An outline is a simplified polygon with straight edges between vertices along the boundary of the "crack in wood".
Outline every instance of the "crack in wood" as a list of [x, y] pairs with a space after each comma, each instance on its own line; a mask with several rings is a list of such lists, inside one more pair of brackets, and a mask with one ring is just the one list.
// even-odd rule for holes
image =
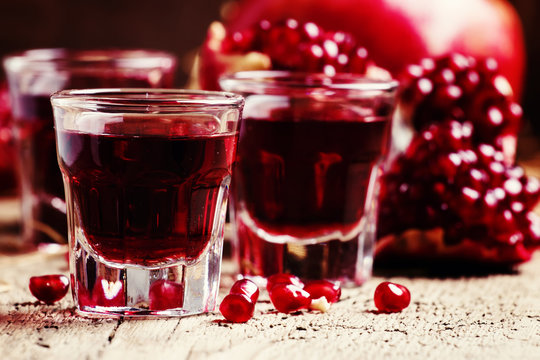
[[172, 339], [172, 338], [174, 334], [178, 328], [180, 324], [180, 320], [179, 318], [175, 326], [172, 330], [168, 336], [166, 340], [167, 342]]
[[124, 321], [124, 318], [119, 318], [116, 325], [111, 332], [108, 338], [109, 345], [111, 343], [115, 337], [116, 333], [118, 329]]

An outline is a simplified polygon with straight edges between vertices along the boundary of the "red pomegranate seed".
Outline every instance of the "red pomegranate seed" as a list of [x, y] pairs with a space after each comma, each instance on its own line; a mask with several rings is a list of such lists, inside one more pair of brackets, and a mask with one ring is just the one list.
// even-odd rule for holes
[[267, 278], [267, 283], [266, 288], [269, 293], [270, 293], [273, 287], [278, 284], [291, 284], [296, 286], [300, 288], [303, 288], [304, 286], [303, 282], [296, 276], [291, 274], [284, 273], [280, 273], [278, 274], [274, 274]]
[[336, 283], [326, 280], [314, 280], [306, 284], [304, 290], [309, 293], [312, 299], [317, 299], [323, 297], [330, 303], [334, 303], [340, 300], [341, 293], [341, 289], [338, 283]]
[[312, 22], [300, 23], [294, 19], [288, 19], [272, 23], [264, 19], [258, 26], [241, 31], [228, 34], [223, 41], [223, 49], [225, 53], [246, 53], [250, 51], [262, 52], [271, 58], [273, 69], [286, 69], [290, 70], [324, 72], [334, 73], [338, 70], [342, 72], [365, 73], [370, 62], [367, 50], [359, 45], [350, 33], [326, 31]]
[[31, 277], [29, 281], [29, 288], [31, 293], [39, 300], [50, 305], [62, 299], [67, 293], [69, 286], [69, 281], [67, 277], [63, 275], [46, 275], [40, 276]]
[[402, 310], [408, 306], [410, 302], [410, 292], [405, 286], [398, 284], [390, 282], [383, 282], [377, 286], [374, 295], [374, 299], [375, 305], [380, 312], [392, 313], [393, 312], [398, 312]]
[[235, 293], [233, 294], [229, 294], [225, 297], [221, 303], [219, 308], [222, 315], [229, 321], [236, 323], [242, 323], [246, 322], [251, 319], [254, 313], [255, 305], [247, 295], [239, 293]]
[[[473, 141], [475, 145], [486, 143], [494, 145], [509, 153], [510, 148], [504, 149], [501, 143], [501, 136], [517, 133], [522, 115], [521, 107], [512, 98], [508, 83], [497, 71], [497, 62], [493, 59], [478, 60], [458, 54], [453, 54], [435, 59], [425, 59], [431, 66], [410, 65], [404, 73], [402, 79], [402, 90], [401, 100], [403, 104], [410, 106], [412, 122], [419, 132], [429, 124], [444, 121], [449, 118], [455, 118], [460, 121], [471, 121], [476, 129]], [[430, 91], [422, 91], [420, 87], [420, 81], [430, 80], [432, 86], [424, 86]]]
[[[471, 242], [479, 249], [484, 251], [472, 250], [456, 253], [455, 258], [490, 263], [499, 263], [503, 265], [525, 261], [529, 258], [519, 247], [531, 251], [540, 245], [540, 240], [530, 230], [532, 222], [528, 216], [540, 198], [540, 183], [537, 179], [527, 176], [521, 167], [505, 165], [503, 153], [492, 144], [474, 144], [478, 128], [471, 128], [471, 123], [448, 120], [433, 124], [415, 136], [406, 152], [398, 157], [383, 176], [381, 189], [379, 221], [379, 238], [392, 234], [399, 234], [409, 229], [429, 230], [439, 228], [443, 230], [444, 245], [457, 246]], [[433, 253], [412, 245], [408, 250], [418, 253], [427, 260], [445, 253]]]
[[92, 291], [92, 304], [99, 306], [125, 306], [124, 286], [122, 282], [118, 280], [113, 282], [100, 277], [98, 277]]
[[259, 296], [259, 289], [257, 285], [252, 281], [248, 279], [243, 279], [236, 281], [233, 285], [230, 290], [230, 294], [243, 294], [249, 297], [254, 305], [257, 301]]
[[309, 293], [296, 285], [280, 283], [274, 285], [270, 293], [271, 302], [278, 311], [284, 313], [289, 313], [308, 307], [312, 301]]
[[150, 286], [149, 293], [149, 306], [150, 310], [164, 310], [178, 308], [183, 306], [184, 292], [184, 288], [182, 284], [162, 279], [155, 282]]

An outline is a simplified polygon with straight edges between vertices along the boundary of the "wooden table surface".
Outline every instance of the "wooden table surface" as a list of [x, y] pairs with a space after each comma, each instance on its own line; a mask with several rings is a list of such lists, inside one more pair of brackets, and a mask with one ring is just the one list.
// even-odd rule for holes
[[[515, 273], [474, 276], [442, 277], [421, 275], [377, 274], [360, 288], [344, 289], [341, 301], [333, 305], [328, 313], [304, 312], [287, 315], [275, 312], [263, 290], [253, 318], [247, 324], [231, 324], [223, 321], [219, 313], [177, 318], [141, 320], [125, 319], [89, 319], [76, 316], [70, 295], [52, 306], [39, 304], [27, 289], [29, 276], [56, 273], [67, 273], [67, 265], [63, 254], [28, 253], [16, 254], [7, 252], [10, 242], [18, 240], [16, 236], [5, 234], [14, 228], [8, 224], [17, 220], [15, 201], [4, 201], [0, 207], [0, 216], [9, 226], [0, 226], [0, 243], [7, 244], [0, 256], [0, 360], [29, 359], [288, 359], [540, 359], [540, 251], [531, 261], [520, 266]], [[401, 313], [383, 314], [376, 313], [372, 298], [375, 287], [385, 279], [405, 284], [412, 293], [412, 304]], [[225, 258], [220, 299], [233, 282], [231, 260]]]

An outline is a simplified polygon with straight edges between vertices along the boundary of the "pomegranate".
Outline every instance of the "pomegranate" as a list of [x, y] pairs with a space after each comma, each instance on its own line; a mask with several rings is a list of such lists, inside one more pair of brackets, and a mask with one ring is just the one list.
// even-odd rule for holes
[[382, 282], [377, 287], [374, 294], [374, 301], [375, 305], [380, 312], [388, 313], [399, 312], [409, 306], [411, 297], [408, 289], [404, 286], [396, 283], [388, 282]]
[[267, 279], [267, 283], [266, 288], [269, 293], [271, 292], [273, 287], [278, 284], [289, 284], [294, 285], [300, 288], [304, 288], [304, 283], [296, 276], [291, 274], [285, 273], [280, 273], [269, 276]]
[[91, 298], [89, 300], [91, 305], [106, 306], [125, 306], [125, 297], [124, 284], [119, 280], [113, 281], [109, 281], [101, 277], [98, 277], [95, 284], [91, 294]]
[[255, 305], [247, 295], [238, 293], [231, 293], [226, 296], [222, 301], [219, 308], [221, 313], [228, 321], [236, 323], [242, 323], [246, 322], [251, 319], [254, 313], [254, 309]]
[[[388, 70], [396, 77], [403, 72], [408, 64], [416, 63], [425, 57], [436, 57], [453, 52], [457, 52], [479, 58], [492, 57], [499, 62], [502, 74], [509, 80], [518, 98], [521, 94], [525, 62], [525, 49], [521, 22], [515, 10], [507, 0], [419, 0], [409, 1], [387, 0], [239, 0], [228, 6], [224, 21], [227, 28], [232, 33], [252, 27], [264, 19], [275, 21], [291, 17], [303, 22], [312, 21], [329, 30], [347, 32], [353, 35], [359, 43], [368, 50], [372, 59], [380, 66]], [[234, 66], [242, 66], [237, 61]]]
[[253, 317], [255, 306], [259, 296], [259, 290], [257, 285], [252, 281], [248, 279], [242, 279], [235, 282], [231, 288], [228, 295], [223, 299], [220, 305], [220, 312], [228, 321], [236, 323], [242, 323], [246, 322]]
[[475, 144], [485, 143], [490, 144], [502, 150], [505, 156], [505, 160], [509, 165], [514, 162], [518, 134], [523, 109], [513, 99], [512, 89], [506, 79], [499, 73], [497, 61], [492, 58], [476, 59], [455, 53], [436, 59], [425, 59], [418, 65], [410, 65], [402, 78], [401, 103], [402, 113], [414, 126], [416, 130], [421, 130], [429, 124], [452, 118], [462, 122], [471, 121], [475, 128], [473, 140]]
[[376, 259], [379, 263], [400, 261], [423, 260], [440, 263], [440, 259], [468, 261], [478, 264], [495, 265], [513, 265], [530, 259], [532, 251], [540, 244], [540, 220], [532, 211], [540, 196], [540, 183], [537, 179], [526, 176], [520, 167], [505, 164], [503, 154], [490, 144], [474, 144], [476, 127], [468, 122], [461, 123], [455, 120], [448, 120], [432, 124], [415, 137], [406, 152], [393, 162], [382, 179], [378, 230], [379, 238], [376, 248]]
[[314, 280], [309, 282], [305, 285], [304, 290], [310, 294], [310, 296], [313, 300], [325, 297], [328, 303], [334, 303], [340, 300], [341, 294], [341, 289], [338, 283], [336, 283], [326, 280]]
[[149, 306], [150, 310], [165, 310], [183, 307], [184, 291], [184, 285], [168, 280], [162, 279], [155, 282], [150, 286], [149, 293]]
[[224, 74], [241, 70], [289, 70], [313, 72], [320, 72], [332, 76], [340, 72], [364, 74], [368, 74], [372, 77], [390, 78], [386, 71], [376, 67], [368, 56], [368, 51], [357, 43], [353, 36], [348, 33], [340, 31], [326, 31], [315, 23], [311, 22], [302, 23], [292, 18], [287, 19], [274, 22], [264, 20], [258, 22], [255, 26], [234, 32], [227, 31], [221, 23], [213, 23], [209, 28], [206, 42], [202, 45], [198, 74], [200, 78], [199, 86], [208, 90], [219, 90], [218, 77]]
[[249, 297], [254, 305], [257, 301], [259, 296], [259, 289], [257, 285], [252, 281], [248, 279], [242, 279], [235, 282], [231, 288], [230, 291], [231, 294], [243, 294]]
[[270, 293], [270, 299], [277, 311], [284, 313], [291, 313], [308, 307], [311, 303], [311, 299], [310, 294], [301, 288], [295, 285], [283, 283], [279, 283], [274, 285]]
[[39, 276], [31, 277], [29, 281], [29, 288], [31, 293], [39, 300], [49, 305], [53, 304], [63, 298], [67, 293], [69, 286], [69, 281], [67, 277], [63, 275], [45, 275], [43, 276]]

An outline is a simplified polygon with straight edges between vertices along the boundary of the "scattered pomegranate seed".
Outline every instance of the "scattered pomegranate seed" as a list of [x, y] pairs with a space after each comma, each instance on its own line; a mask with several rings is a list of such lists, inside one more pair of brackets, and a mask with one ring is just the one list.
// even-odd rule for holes
[[254, 305], [257, 301], [259, 296], [259, 289], [257, 285], [252, 281], [248, 279], [243, 279], [236, 281], [233, 285], [230, 290], [230, 294], [243, 294], [249, 297]]
[[408, 306], [410, 302], [410, 291], [404, 286], [396, 283], [388, 282], [383, 282], [377, 286], [374, 295], [374, 299], [375, 305], [380, 312], [392, 313], [393, 312], [400, 312]]
[[308, 307], [311, 303], [311, 298], [309, 293], [301, 288], [295, 285], [283, 283], [278, 283], [273, 286], [270, 293], [269, 292], [271, 301], [277, 311], [284, 313], [289, 313]]
[[103, 278], [98, 277], [92, 291], [91, 301], [93, 305], [104, 306], [125, 306], [124, 284], [119, 280], [115, 281], [109, 281]]
[[329, 303], [333, 303], [337, 302], [340, 298], [341, 294], [341, 289], [338, 283], [336, 283], [326, 280], [315, 280], [309, 282], [305, 285], [304, 290], [309, 293], [312, 299], [318, 299], [324, 296]]
[[150, 310], [165, 310], [177, 308], [183, 306], [184, 292], [184, 288], [182, 284], [162, 279], [155, 282], [150, 286], [149, 293], [149, 306]]
[[296, 276], [291, 274], [283, 273], [278, 273], [280, 274], [275, 274], [268, 277], [267, 279], [267, 283], [266, 287], [268, 292], [270, 293], [273, 287], [278, 284], [291, 284], [296, 286], [300, 288], [304, 288], [304, 283]]
[[232, 294], [228, 294], [222, 301], [219, 308], [222, 315], [229, 321], [236, 323], [244, 323], [251, 319], [254, 313], [255, 304], [251, 300], [247, 295], [240, 293], [236, 293]]
[[67, 277], [63, 275], [46, 275], [40, 276], [31, 277], [29, 281], [29, 288], [31, 293], [39, 300], [50, 305], [62, 299], [67, 293], [69, 286], [69, 281]]

